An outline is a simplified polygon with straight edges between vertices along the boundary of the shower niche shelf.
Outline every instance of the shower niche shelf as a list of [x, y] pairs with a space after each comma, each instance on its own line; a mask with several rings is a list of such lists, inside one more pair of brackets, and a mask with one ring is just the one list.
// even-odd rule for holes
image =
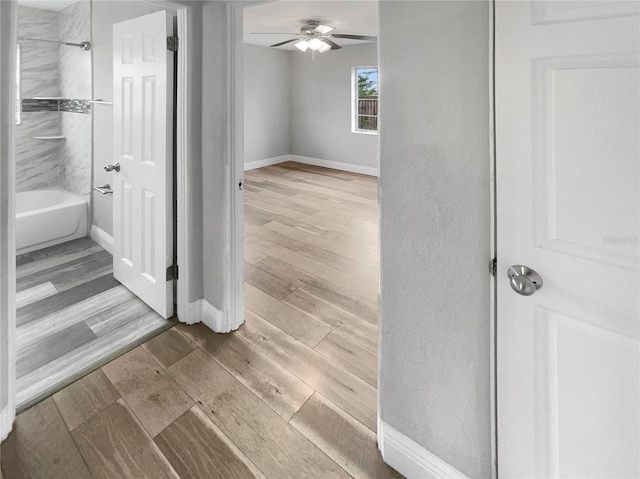
[[92, 110], [92, 100], [72, 99], [61, 97], [52, 97], [39, 96], [35, 97], [22, 99], [22, 113], [43, 112], [65, 112], [85, 114], [90, 114]]
[[66, 136], [62, 135], [43, 135], [39, 136], [34, 136], [31, 138], [38, 140], [62, 140], [66, 138]]

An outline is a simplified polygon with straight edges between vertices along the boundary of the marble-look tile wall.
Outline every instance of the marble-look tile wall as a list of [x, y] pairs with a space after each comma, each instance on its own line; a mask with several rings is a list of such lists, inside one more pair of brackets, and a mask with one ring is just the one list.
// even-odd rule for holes
[[[60, 161], [60, 186], [77, 195], [89, 200], [91, 195], [92, 137], [92, 115], [72, 112], [61, 113], [61, 129], [66, 138], [60, 145], [59, 155]], [[91, 51], [84, 51], [79, 48], [61, 46], [59, 50], [59, 70], [61, 94], [65, 99], [92, 100], [91, 69]], [[91, 2], [84, 0], [77, 2], [59, 12], [59, 41], [78, 43], [91, 40]]]
[[[57, 186], [59, 181], [59, 140], [35, 140], [32, 136], [60, 134], [60, 112], [22, 112], [22, 125], [16, 125], [16, 191], [22, 191], [51, 186]], [[56, 97], [61, 95], [58, 68], [58, 45], [20, 39], [22, 58], [21, 70], [22, 98], [31, 98], [35, 96], [52, 96]], [[58, 16], [56, 12], [19, 6], [18, 13], [18, 37], [58, 40]]]
[[[58, 12], [19, 6], [19, 37], [26, 38], [20, 41], [22, 54], [22, 98], [47, 97], [86, 100], [92, 99], [91, 72], [91, 51], [84, 51], [79, 48], [26, 40], [32, 38], [73, 42], [91, 41], [91, 1], [81, 0]], [[52, 186], [58, 186], [89, 200], [91, 188], [92, 126], [92, 114], [74, 112], [78, 108], [67, 108], [63, 112], [43, 111], [23, 111], [21, 124], [16, 127], [16, 185], [18, 192]], [[65, 140], [35, 140], [33, 136], [43, 136], [64, 135]]]

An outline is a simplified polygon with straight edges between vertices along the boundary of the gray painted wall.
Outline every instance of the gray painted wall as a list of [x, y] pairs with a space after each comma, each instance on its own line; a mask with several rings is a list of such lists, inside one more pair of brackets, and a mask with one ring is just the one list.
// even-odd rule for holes
[[351, 132], [351, 71], [354, 66], [377, 66], [377, 45], [371, 44], [345, 47], [339, 50], [317, 55], [316, 62], [312, 61], [309, 53], [285, 51], [244, 44], [245, 88], [244, 124], [245, 132], [245, 163], [291, 154], [373, 168], [378, 167], [378, 136]]
[[339, 50], [316, 55], [316, 62], [312, 61], [309, 53], [292, 52], [291, 68], [292, 76], [291, 153], [297, 155], [373, 168], [378, 168], [378, 136], [351, 132], [351, 69], [356, 66], [377, 66], [377, 44], [370, 43], [361, 45], [345, 47]]
[[435, 2], [382, 2], [379, 11], [379, 39], [382, 99], [380, 196], [381, 200], [381, 277], [380, 412], [382, 420], [470, 477], [485, 478], [491, 477], [489, 264], [490, 253], [489, 116], [488, 48], [489, 40], [489, 2], [483, 1]]
[[[94, 1], [92, 9], [93, 95], [95, 99], [101, 99], [105, 101], [112, 101], [113, 97], [112, 40], [112, 30], [113, 24], [161, 10], [163, 8], [135, 1]], [[103, 166], [112, 163], [113, 157], [112, 147], [113, 143], [113, 107], [105, 105], [95, 105], [93, 119], [93, 183], [99, 186], [113, 182], [112, 174], [104, 171]], [[93, 219], [92, 223], [111, 235], [113, 234], [112, 195], [104, 195], [93, 191]]]
[[290, 133], [291, 125], [291, 52], [245, 44], [243, 46], [244, 62], [244, 162], [246, 163], [289, 154], [291, 149]]

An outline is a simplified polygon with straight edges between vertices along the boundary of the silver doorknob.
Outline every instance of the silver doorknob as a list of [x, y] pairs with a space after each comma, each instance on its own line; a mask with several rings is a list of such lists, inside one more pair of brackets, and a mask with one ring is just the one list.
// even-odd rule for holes
[[114, 165], [107, 165], [103, 168], [108, 172], [114, 170], [117, 172], [121, 171], [120, 170], [120, 165], [121, 164], [117, 163]]
[[532, 295], [543, 286], [543, 281], [539, 274], [529, 267], [521, 265], [514, 265], [508, 268], [507, 274], [510, 280], [510, 285], [515, 292], [521, 295], [528, 296]]

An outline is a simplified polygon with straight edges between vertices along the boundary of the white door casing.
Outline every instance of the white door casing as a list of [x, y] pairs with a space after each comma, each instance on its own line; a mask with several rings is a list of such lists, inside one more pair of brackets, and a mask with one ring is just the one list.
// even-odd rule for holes
[[[640, 310], [639, 305], [640, 165], [640, 20], [637, 2], [495, 2], [497, 229], [497, 399], [498, 475], [505, 478], [520, 477], [640, 477]], [[545, 285], [531, 297], [521, 296], [512, 291], [506, 272], [509, 265], [523, 264], [539, 272]]]
[[173, 284], [165, 279], [167, 268], [173, 264], [172, 145], [173, 53], [167, 50], [167, 38], [173, 30], [173, 18], [166, 11], [162, 11], [113, 25], [114, 123], [114, 163], [120, 163], [120, 172], [113, 171], [114, 205], [113, 209], [114, 227], [114, 277], [166, 319], [173, 315]]
[[16, 411], [16, 320], [15, 297], [16, 281], [15, 240], [15, 141], [13, 127], [15, 111], [15, 91], [17, 23], [17, 2], [0, 2], [0, 62], [2, 66], [0, 73], [0, 441], [4, 440], [12, 429]]

